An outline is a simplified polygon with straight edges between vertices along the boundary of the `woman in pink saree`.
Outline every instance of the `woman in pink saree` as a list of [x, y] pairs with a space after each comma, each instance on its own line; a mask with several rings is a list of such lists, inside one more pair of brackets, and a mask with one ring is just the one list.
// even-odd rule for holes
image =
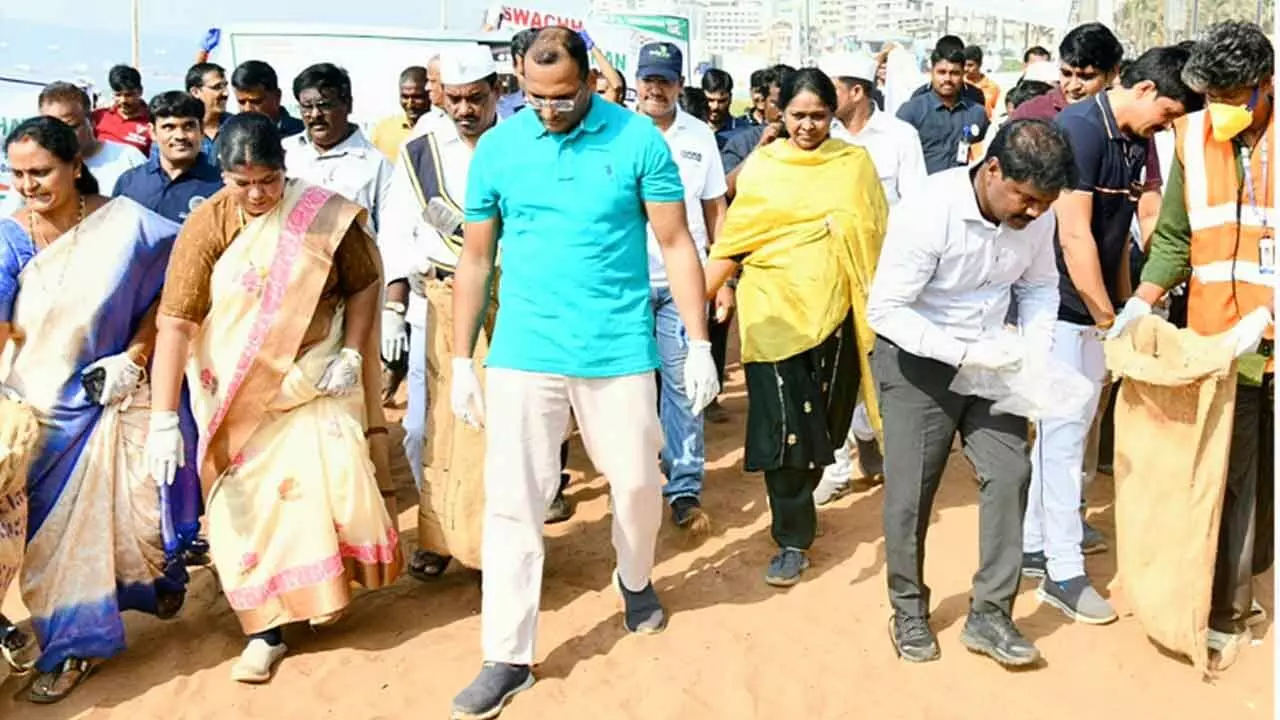
[[350, 601], [352, 582], [374, 589], [393, 582], [402, 568], [397, 533], [380, 493], [369, 437], [386, 439], [381, 406], [376, 329], [381, 281], [376, 247], [364, 228], [363, 209], [335, 194], [299, 181], [285, 181], [283, 152], [274, 125], [264, 116], [246, 112], [226, 123], [219, 137], [219, 159], [227, 186], [194, 211], [176, 240], [159, 309], [157, 343], [152, 378], [153, 407], [146, 452], [153, 475], [168, 479], [183, 460], [174, 414], [185, 369], [200, 437], [196, 461], [206, 499], [209, 544], [225, 595], [251, 640], [231, 671], [234, 681], [265, 683], [286, 651], [281, 628], [296, 621], [318, 626], [334, 623]]

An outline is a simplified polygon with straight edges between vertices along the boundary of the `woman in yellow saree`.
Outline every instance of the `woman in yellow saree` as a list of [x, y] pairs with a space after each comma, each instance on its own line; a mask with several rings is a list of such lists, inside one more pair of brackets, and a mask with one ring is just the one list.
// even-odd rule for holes
[[373, 589], [393, 582], [402, 568], [397, 533], [381, 497], [368, 438], [386, 435], [381, 406], [376, 329], [381, 281], [376, 248], [364, 228], [362, 208], [322, 188], [284, 179], [284, 158], [276, 128], [266, 116], [248, 112], [232, 119], [220, 130], [219, 159], [227, 186], [191, 214], [176, 242], [160, 304], [153, 381], [153, 408], [146, 451], [154, 476], [168, 478], [183, 460], [172, 417], [184, 364], [200, 438], [196, 461], [206, 498], [208, 535], [212, 558], [228, 601], [251, 640], [231, 671], [237, 682], [266, 682], [286, 650], [280, 628], [295, 621], [324, 626], [336, 620], [350, 600], [352, 581]]
[[763, 471], [772, 514], [772, 535], [780, 550], [767, 567], [766, 582], [779, 588], [795, 585], [808, 565], [807, 553], [816, 533], [815, 487], [847, 435], [857, 401], [865, 402], [874, 424], [878, 424], [878, 410], [867, 356], [874, 338], [865, 318], [866, 301], [886, 226], [887, 205], [875, 167], [865, 150], [828, 137], [837, 102], [833, 81], [817, 69], [803, 69], [782, 84], [780, 99], [787, 137], [756, 150], [744, 164], [721, 237], [714, 243], [706, 270], [709, 298], [741, 268], [737, 294], [740, 332], [749, 403], [744, 470]]

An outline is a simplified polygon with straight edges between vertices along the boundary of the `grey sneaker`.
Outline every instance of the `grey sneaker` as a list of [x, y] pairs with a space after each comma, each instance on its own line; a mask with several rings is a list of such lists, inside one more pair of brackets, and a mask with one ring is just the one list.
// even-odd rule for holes
[[767, 584], [776, 587], [790, 587], [795, 585], [800, 581], [803, 571], [809, 567], [809, 561], [806, 554], [802, 550], [787, 548], [780, 551], [771, 561], [766, 574], [765, 580]]
[[614, 578], [615, 585], [624, 602], [624, 626], [627, 631], [634, 634], [651, 635], [661, 633], [667, 626], [667, 615], [650, 581], [642, 591], [634, 592], [627, 589], [622, 583], [619, 575], [615, 571]]
[[487, 720], [497, 717], [502, 711], [507, 703], [517, 694], [532, 687], [534, 683], [534, 677], [528, 666], [486, 662], [473, 682], [453, 699], [451, 720]]
[[1046, 576], [1037, 592], [1037, 597], [1042, 601], [1057, 608], [1069, 617], [1084, 624], [1103, 625], [1115, 621], [1118, 616], [1110, 604], [1094, 589], [1086, 576], [1082, 575], [1061, 582], [1055, 581]]
[[1252, 631], [1247, 627], [1243, 632], [1236, 634], [1226, 633], [1210, 629], [1208, 633], [1207, 642], [1210, 653], [1209, 664], [1210, 669], [1216, 671], [1222, 671], [1227, 669], [1237, 661], [1240, 653], [1244, 648], [1249, 646], [1252, 639]]
[[1082, 533], [1081, 552], [1085, 555], [1091, 555], [1101, 553], [1107, 551], [1109, 547], [1105, 535], [1101, 532], [1082, 519]]
[[852, 482], [846, 480], [830, 479], [824, 476], [815, 489], [813, 495], [816, 506], [823, 506], [848, 495], [853, 492]]
[[1047, 560], [1046, 555], [1042, 552], [1023, 552], [1021, 573], [1023, 577], [1034, 578], [1042, 578], [1046, 576]]

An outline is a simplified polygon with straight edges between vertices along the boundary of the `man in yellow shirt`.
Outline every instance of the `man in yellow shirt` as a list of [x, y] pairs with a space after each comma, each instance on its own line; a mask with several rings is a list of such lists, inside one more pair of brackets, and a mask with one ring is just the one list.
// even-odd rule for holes
[[431, 110], [431, 102], [427, 89], [427, 70], [421, 66], [412, 66], [405, 69], [400, 76], [400, 104], [404, 113], [383, 119], [375, 127], [372, 133], [371, 141], [393, 164], [398, 160], [400, 148], [407, 139], [418, 119]]

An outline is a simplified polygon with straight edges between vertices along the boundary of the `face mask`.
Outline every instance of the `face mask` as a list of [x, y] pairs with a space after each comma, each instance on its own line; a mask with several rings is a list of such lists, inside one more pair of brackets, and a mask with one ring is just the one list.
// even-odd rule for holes
[[1231, 140], [1253, 124], [1253, 112], [1259, 95], [1256, 89], [1247, 105], [1242, 106], [1219, 103], [1209, 103], [1208, 108], [1214, 139], [1220, 142], [1225, 142]]

